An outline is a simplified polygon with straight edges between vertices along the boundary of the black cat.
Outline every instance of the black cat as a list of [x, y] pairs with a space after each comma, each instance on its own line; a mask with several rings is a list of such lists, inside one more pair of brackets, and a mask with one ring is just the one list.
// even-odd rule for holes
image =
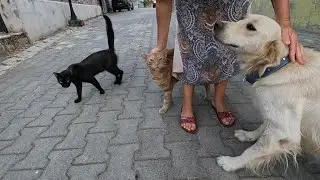
[[107, 28], [107, 33], [109, 49], [96, 52], [90, 55], [82, 61], [78, 63], [70, 65], [67, 69], [59, 73], [53, 72], [59, 82], [64, 88], [68, 88], [72, 82], [76, 86], [78, 97], [74, 102], [76, 103], [80, 102], [82, 98], [81, 93], [82, 95], [82, 82], [92, 83], [100, 92], [101, 95], [105, 93], [101, 87], [99, 83], [94, 76], [104, 71], [107, 71], [116, 76], [116, 80], [115, 80], [114, 84], [121, 84], [123, 73], [123, 71], [118, 68], [117, 64], [118, 58], [115, 53], [114, 44], [114, 33], [111, 21], [108, 16], [104, 15], [103, 16], [106, 22]]

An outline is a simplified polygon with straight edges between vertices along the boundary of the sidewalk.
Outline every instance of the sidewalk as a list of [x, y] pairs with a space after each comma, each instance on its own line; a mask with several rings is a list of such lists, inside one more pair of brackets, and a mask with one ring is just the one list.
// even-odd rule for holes
[[[79, 104], [72, 103], [76, 97], [76, 91], [74, 87], [63, 89], [57, 82], [52, 73], [63, 69], [72, 63], [78, 62], [91, 53], [107, 47], [104, 19], [100, 18], [90, 21], [89, 25], [58, 41], [43, 51], [24, 61], [16, 67], [0, 77], [0, 179], [13, 180], [45, 179], [62, 180], [67, 179], [100, 180], [185, 180], [189, 179], [202, 180], [313, 180], [320, 179], [320, 175], [311, 174], [306, 171], [303, 160], [299, 161], [299, 171], [291, 166], [285, 174], [279, 166], [275, 172], [265, 177], [257, 177], [243, 170], [230, 173], [223, 171], [216, 163], [216, 157], [220, 155], [240, 155], [250, 144], [237, 141], [233, 136], [233, 130], [240, 128], [253, 129], [259, 125], [260, 120], [251, 104], [249, 86], [243, 83], [240, 75], [231, 79], [227, 92], [227, 100], [230, 107], [239, 120], [235, 128], [224, 128], [220, 126], [208, 102], [203, 100], [204, 88], [200, 86], [196, 88], [195, 101], [195, 112], [199, 122], [199, 131], [197, 135], [191, 135], [186, 133], [180, 128], [179, 121], [182, 98], [182, 88], [180, 83], [174, 90], [174, 103], [167, 114], [161, 116], [158, 111], [162, 104], [162, 92], [149, 78], [145, 65], [140, 55], [149, 51], [155, 45], [156, 37], [156, 25], [154, 9], [135, 9], [134, 11], [117, 13], [110, 16], [114, 26], [116, 41], [116, 51], [119, 57], [119, 65], [125, 72], [122, 86], [113, 86], [114, 76], [107, 73], [98, 74], [97, 79], [106, 92], [103, 96], [90, 84], [85, 84], [83, 90], [83, 101]], [[303, 42], [320, 47], [318, 37], [307, 33], [301, 35]], [[173, 47], [173, 33], [169, 45]], [[171, 30], [175, 28], [173, 23]]]

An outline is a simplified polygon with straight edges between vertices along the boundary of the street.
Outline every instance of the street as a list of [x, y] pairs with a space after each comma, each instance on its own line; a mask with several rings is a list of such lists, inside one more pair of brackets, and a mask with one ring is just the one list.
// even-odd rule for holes
[[[179, 123], [182, 100], [182, 85], [175, 86], [174, 95], [174, 103], [166, 114], [162, 116], [157, 112], [162, 104], [162, 92], [148, 76], [141, 54], [149, 52], [156, 43], [156, 30], [155, 9], [137, 9], [109, 15], [114, 25], [116, 52], [119, 57], [119, 67], [125, 72], [122, 85], [114, 85], [114, 76], [108, 73], [102, 73], [95, 77], [106, 92], [102, 96], [92, 84], [84, 84], [81, 104], [75, 104], [76, 90], [73, 85], [67, 89], [61, 88], [52, 72], [60, 72], [71, 64], [82, 60], [91, 53], [107, 48], [107, 39], [104, 19], [100, 17], [90, 20], [87, 26], [75, 29], [72, 33], [58, 40], [32, 57], [24, 61], [0, 77], [0, 179], [11, 180], [62, 180], [66, 179], [89, 180], [174, 180], [185, 180], [189, 179], [202, 180], [310, 180], [320, 179], [320, 175], [307, 172], [305, 159], [298, 157], [299, 169], [295, 168], [290, 160], [286, 173], [280, 165], [275, 168], [275, 172], [265, 172], [263, 177], [252, 174], [244, 170], [233, 172], [225, 172], [216, 164], [216, 157], [223, 155], [235, 156], [240, 154], [252, 144], [240, 142], [233, 137], [233, 130], [241, 128], [252, 130], [262, 122], [251, 102], [249, 85], [242, 81], [242, 75], [232, 78], [227, 89], [227, 99], [228, 105], [238, 119], [236, 127], [226, 129], [220, 125], [210, 104], [203, 99], [204, 86], [198, 86], [194, 97], [195, 113], [198, 119], [199, 131], [196, 135], [188, 134], [181, 129]], [[307, 33], [300, 33], [303, 44], [320, 50], [320, 37]], [[172, 20], [169, 46], [173, 47], [175, 22]]]

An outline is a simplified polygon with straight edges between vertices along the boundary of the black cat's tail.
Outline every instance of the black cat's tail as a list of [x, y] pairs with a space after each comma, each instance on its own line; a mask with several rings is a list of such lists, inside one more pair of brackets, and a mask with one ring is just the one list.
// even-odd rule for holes
[[107, 33], [108, 41], [109, 50], [114, 51], [114, 33], [112, 23], [110, 19], [107, 15], [103, 15], [104, 18], [106, 22], [106, 29]]

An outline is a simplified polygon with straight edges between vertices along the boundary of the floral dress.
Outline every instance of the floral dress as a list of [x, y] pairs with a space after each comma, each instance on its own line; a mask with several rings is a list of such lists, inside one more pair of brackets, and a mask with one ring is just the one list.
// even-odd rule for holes
[[251, 4], [251, 0], [175, 0], [177, 19], [179, 28], [178, 39], [183, 67], [183, 73], [178, 74], [178, 78], [185, 84], [199, 84], [216, 83], [229, 78], [239, 73], [240, 69], [236, 54], [235, 52], [214, 39], [214, 25], [217, 20], [236, 21], [244, 18]]

